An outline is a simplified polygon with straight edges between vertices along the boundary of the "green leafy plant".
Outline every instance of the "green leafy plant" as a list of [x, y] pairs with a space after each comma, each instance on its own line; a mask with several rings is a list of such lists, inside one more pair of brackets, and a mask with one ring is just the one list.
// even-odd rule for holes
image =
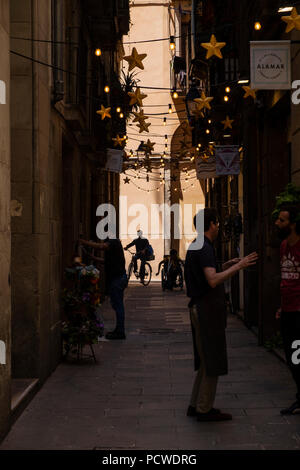
[[[286, 187], [284, 191], [279, 194], [276, 198], [276, 202], [275, 207], [272, 213], [272, 217], [275, 219], [278, 218], [280, 212], [280, 208], [284, 205], [292, 204], [299, 205], [300, 203], [300, 188], [291, 183], [289, 183]], [[299, 210], [299, 214], [296, 220], [296, 222], [300, 220], [300, 212]]]
[[128, 95], [128, 92], [134, 92], [134, 91], [138, 86], [138, 82], [141, 81], [136, 78], [137, 72], [129, 72], [125, 73], [123, 69], [121, 72], [120, 81], [121, 87], [123, 94], [123, 110], [125, 115], [127, 119], [129, 118], [133, 110], [137, 110], [139, 108], [136, 104], [131, 106], [129, 105], [130, 99]]
[[275, 349], [282, 349], [283, 347], [283, 341], [280, 332], [277, 332], [274, 336], [269, 339], [264, 343], [264, 347], [269, 351], [271, 351]]

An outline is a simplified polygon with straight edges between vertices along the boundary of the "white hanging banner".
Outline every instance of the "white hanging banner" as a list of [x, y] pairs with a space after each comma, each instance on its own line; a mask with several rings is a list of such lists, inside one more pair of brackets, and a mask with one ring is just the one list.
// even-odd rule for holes
[[215, 157], [210, 157], [206, 160], [202, 160], [202, 158], [198, 156], [195, 163], [197, 176], [198, 179], [202, 179], [215, 178], [216, 176], [216, 162]]
[[291, 45], [290, 41], [250, 41], [250, 57], [251, 79], [251, 88], [259, 90], [260, 89], [278, 90], [291, 88]]
[[226, 145], [222, 146], [215, 146], [216, 160], [216, 176], [237, 175], [240, 173], [240, 163], [239, 146], [233, 145]]
[[122, 172], [124, 151], [122, 150], [112, 149], [108, 148], [107, 151], [107, 159], [105, 168], [108, 172], [109, 171], [117, 173], [121, 173]]

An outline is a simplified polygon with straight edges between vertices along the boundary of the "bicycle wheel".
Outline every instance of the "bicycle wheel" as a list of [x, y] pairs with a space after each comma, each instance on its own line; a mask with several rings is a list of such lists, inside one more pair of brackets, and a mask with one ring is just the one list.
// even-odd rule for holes
[[183, 275], [182, 270], [178, 275], [178, 286], [179, 286], [182, 291], [183, 289]]
[[131, 261], [128, 267], [127, 278], [129, 282], [133, 269], [133, 264]]
[[164, 268], [162, 268], [161, 273], [161, 286], [163, 291], [165, 291], [166, 279]]
[[152, 269], [150, 264], [146, 262], [145, 265], [145, 275], [143, 280], [142, 281], [143, 285], [146, 286], [150, 283], [152, 274]]

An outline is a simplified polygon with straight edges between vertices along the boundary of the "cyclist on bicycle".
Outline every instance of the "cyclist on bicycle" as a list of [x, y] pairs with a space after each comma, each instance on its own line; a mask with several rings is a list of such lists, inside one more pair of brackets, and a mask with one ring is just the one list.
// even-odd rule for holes
[[134, 271], [136, 275], [138, 270], [137, 267], [137, 260], [139, 259], [141, 260], [140, 273], [140, 278], [141, 282], [143, 282], [145, 275], [145, 263], [147, 260], [147, 248], [149, 247], [149, 243], [148, 239], [144, 238], [142, 230], [138, 230], [137, 233], [138, 238], [135, 239], [123, 249], [126, 250], [134, 245], [136, 249], [136, 254], [133, 259], [134, 265]]

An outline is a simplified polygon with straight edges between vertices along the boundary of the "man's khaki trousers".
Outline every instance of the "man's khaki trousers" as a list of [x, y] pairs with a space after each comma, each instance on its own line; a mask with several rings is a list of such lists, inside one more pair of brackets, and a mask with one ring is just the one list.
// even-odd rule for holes
[[196, 345], [197, 350], [200, 360], [200, 366], [196, 374], [193, 387], [190, 404], [193, 407], [195, 407], [197, 412], [202, 413], [206, 413], [213, 408], [216, 392], [218, 376], [207, 376], [206, 373], [205, 364], [201, 341], [200, 332], [200, 326], [197, 311], [196, 304], [190, 310], [191, 321], [194, 328]]

